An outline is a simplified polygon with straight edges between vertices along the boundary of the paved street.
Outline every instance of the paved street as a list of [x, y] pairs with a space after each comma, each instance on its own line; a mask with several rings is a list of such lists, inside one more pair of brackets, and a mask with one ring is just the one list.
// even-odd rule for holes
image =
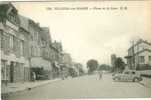
[[[104, 98], [108, 97], [109, 98], [113, 97], [115, 98], [119, 98], [132, 97], [130, 98], [137, 97], [141, 97], [145, 98], [147, 97], [151, 97], [151, 88], [149, 85], [149, 84], [140, 83], [128, 82], [113, 82], [111, 78], [111, 74], [107, 74], [103, 75], [103, 80], [98, 80], [98, 79], [97, 75], [86, 76], [75, 78], [72, 79], [72, 78], [55, 82], [39, 87], [35, 88], [31, 90], [26, 91], [10, 96], [5, 100], [43, 100], [54, 99], [58, 99], [62, 98], [65, 99], [76, 98], [74, 99], [83, 98]], [[144, 80], [151, 81], [151, 79], [146, 79]]]

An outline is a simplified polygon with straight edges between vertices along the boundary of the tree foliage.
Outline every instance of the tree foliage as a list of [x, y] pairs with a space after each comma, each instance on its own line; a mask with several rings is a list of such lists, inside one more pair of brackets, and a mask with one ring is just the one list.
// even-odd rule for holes
[[118, 57], [115, 61], [115, 67], [116, 71], [122, 72], [125, 68], [125, 64], [122, 58], [120, 57]]
[[94, 59], [91, 59], [90, 61], [89, 59], [87, 63], [88, 73], [91, 73], [97, 69], [98, 65], [98, 61]]
[[110, 71], [111, 69], [111, 67], [109, 65], [105, 64], [101, 64], [98, 68], [98, 70], [103, 70]]

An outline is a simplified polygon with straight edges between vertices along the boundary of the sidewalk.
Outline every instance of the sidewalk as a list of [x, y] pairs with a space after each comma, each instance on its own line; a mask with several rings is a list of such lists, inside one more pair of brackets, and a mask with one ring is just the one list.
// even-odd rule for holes
[[143, 77], [143, 81], [140, 82], [141, 84], [148, 88], [151, 88], [151, 78], [149, 78]]
[[8, 83], [8, 85], [6, 86], [2, 86], [1, 89], [1, 93], [2, 95], [6, 95], [9, 94], [7, 95], [11, 94], [23, 91], [34, 88], [44, 85], [50, 83], [55, 82], [60, 80], [62, 79], [56, 79], [52, 80], [46, 80], [31, 82], [17, 83]]

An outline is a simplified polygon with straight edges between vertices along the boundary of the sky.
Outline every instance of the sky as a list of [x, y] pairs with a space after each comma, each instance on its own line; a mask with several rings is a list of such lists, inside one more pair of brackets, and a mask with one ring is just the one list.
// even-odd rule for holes
[[[101, 64], [105, 63], [106, 64], [110, 64], [110, 59], [111, 54], [115, 54], [118, 56], [123, 57], [127, 55], [127, 51], [131, 44], [131, 41], [141, 38], [145, 40], [151, 41], [151, 25], [150, 21], [151, 15], [151, 2], [146, 0], [146, 3], [142, 1], [115, 1], [109, 2], [105, 1], [99, 2], [88, 2], [83, 2], [14, 2], [13, 4], [18, 10], [19, 14], [27, 17], [32, 19], [36, 22], [40, 23], [40, 26], [46, 26], [50, 28], [50, 34], [53, 40], [61, 41], [63, 46], [64, 51], [70, 53], [74, 61], [84, 64], [90, 59], [96, 59]], [[88, 7], [90, 10], [55, 10], [54, 7], [78, 8], [76, 7]], [[108, 7], [113, 7], [117, 8], [122, 7], [127, 7], [127, 10], [100, 10], [92, 9], [95, 7], [99, 8]]]

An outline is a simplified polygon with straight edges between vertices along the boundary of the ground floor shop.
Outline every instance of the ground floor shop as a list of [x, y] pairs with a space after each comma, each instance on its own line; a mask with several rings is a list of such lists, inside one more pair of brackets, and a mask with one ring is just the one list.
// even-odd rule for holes
[[25, 63], [21, 63], [12, 61], [5, 60], [1, 60], [1, 80], [3, 81], [12, 82], [10, 83], [16, 82], [20, 82], [29, 81], [30, 79], [30, 71], [29, 67], [25, 67], [24, 64]]
[[41, 57], [32, 57], [31, 60], [31, 79], [34, 80], [41, 80], [52, 79], [53, 78], [52, 65], [51, 61], [44, 59]]
[[[4, 55], [2, 52], [1, 55], [2, 53], [1, 57], [2, 57], [0, 61], [1, 61], [1, 79], [3, 83], [7, 83], [24, 82], [34, 80], [43, 80], [52, 79], [60, 77], [60, 68], [58, 64], [53, 64], [51, 61], [43, 59], [42, 57], [35, 57], [30, 59], [26, 59], [23, 57], [17, 58], [14, 54]], [[34, 79], [33, 77], [34, 75]]]

